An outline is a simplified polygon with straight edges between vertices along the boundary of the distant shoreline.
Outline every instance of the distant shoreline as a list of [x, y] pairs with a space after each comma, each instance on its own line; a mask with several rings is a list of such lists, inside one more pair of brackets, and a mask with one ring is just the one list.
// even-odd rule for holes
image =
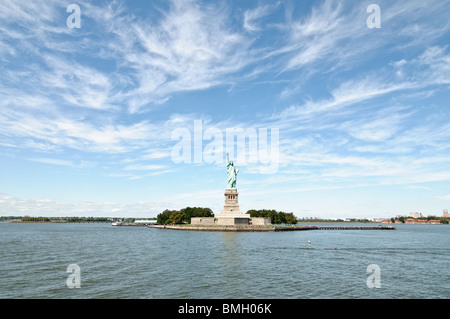
[[109, 224], [112, 222], [89, 221], [81, 222], [66, 222], [62, 221], [58, 222], [48, 221], [25, 221], [15, 220], [11, 220], [9, 221], [0, 221], [1, 222], [5, 223], [20, 224]]
[[[132, 223], [136, 220], [141, 218], [130, 218], [108, 217], [45, 217], [41, 216], [37, 217], [33, 217], [25, 216], [27, 217], [17, 216], [0, 216], [0, 222], [21, 223], [49, 223], [53, 224], [72, 223], [106, 223], [121, 222]], [[154, 218], [145, 218], [151, 220], [157, 220]]]
[[[429, 223], [431, 222], [416, 222], [394, 223], [367, 222], [362, 223], [362, 222], [349, 221], [345, 222], [316, 221], [315, 221], [314, 224], [377, 224], [385, 226], [406, 225], [448, 225], [448, 224], [437, 222]], [[0, 220], [0, 222], [8, 223], [21, 224], [75, 224], [98, 223], [114, 223], [111, 221], [23, 221], [18, 219], [16, 220]], [[174, 225], [168, 224], [170, 225], [155, 225], [159, 228], [163, 228], [163, 226], [187, 227], [186, 224], [172, 224]], [[299, 226], [306, 224], [310, 225], [312, 222], [299, 222], [293, 225], [292, 226], [298, 225]], [[290, 226], [279, 225], [275, 226], [282, 227], [288, 227]]]

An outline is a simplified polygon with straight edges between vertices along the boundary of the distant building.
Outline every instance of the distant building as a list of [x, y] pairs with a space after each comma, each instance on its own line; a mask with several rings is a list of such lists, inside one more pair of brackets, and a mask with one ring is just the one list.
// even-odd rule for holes
[[421, 213], [419, 212], [411, 212], [410, 215], [410, 217], [417, 218], [421, 218], [423, 217]]
[[450, 217], [450, 216], [447, 209], [444, 209], [443, 212], [443, 217]]

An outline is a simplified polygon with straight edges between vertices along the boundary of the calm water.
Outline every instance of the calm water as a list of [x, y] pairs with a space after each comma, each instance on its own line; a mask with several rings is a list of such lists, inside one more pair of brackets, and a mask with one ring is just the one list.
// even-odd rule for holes
[[[26, 224], [0, 223], [0, 298], [203, 298], [275, 298], [279, 299], [310, 298], [450, 298], [450, 225], [399, 225], [395, 231], [368, 230], [354, 231], [321, 230], [267, 233], [196, 232], [152, 229], [145, 227], [114, 227], [109, 224]], [[66, 282], [68, 277], [67, 266], [76, 263], [80, 268], [81, 289], [68, 289]], [[366, 267], [371, 264], [377, 264], [380, 268], [380, 288], [368, 288], [367, 279], [370, 275]]]

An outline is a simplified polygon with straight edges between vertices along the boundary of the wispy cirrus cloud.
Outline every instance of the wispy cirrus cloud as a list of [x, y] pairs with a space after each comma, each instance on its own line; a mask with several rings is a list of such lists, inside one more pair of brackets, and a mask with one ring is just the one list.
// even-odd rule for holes
[[[276, 52], [286, 55], [285, 71], [302, 68], [313, 69], [317, 72], [322, 71], [327, 67], [329, 71], [337, 68], [345, 70], [374, 57], [373, 53], [395, 39], [395, 48], [403, 50], [407, 47], [421, 46], [425, 43], [429, 43], [447, 32], [450, 28], [450, 22], [437, 13], [444, 9], [446, 5], [440, 1], [424, 4], [414, 2], [402, 3], [394, 3], [386, 1], [378, 2], [382, 12], [382, 28], [375, 30], [368, 28], [365, 22], [368, 16], [366, 4], [354, 5], [347, 1], [339, 2], [327, 0], [313, 7], [307, 15], [301, 15], [298, 19], [292, 9], [288, 10], [286, 27], [290, 35], [285, 45]], [[423, 16], [437, 17], [428, 26], [423, 25]], [[420, 29], [420, 41], [411, 41], [417, 39], [416, 32]]]
[[60, 149], [74, 149], [82, 151], [116, 153], [129, 152], [147, 146], [150, 141], [158, 136], [158, 132], [165, 132], [164, 128], [158, 126], [145, 121], [140, 122], [130, 125], [122, 125], [115, 123], [89, 123], [79, 119], [71, 119], [61, 116], [53, 116], [49, 117], [41, 116], [37, 116], [23, 112], [10, 112], [6, 114], [0, 114], [0, 134], [10, 140], [13, 139], [30, 139], [52, 145]]
[[[415, 94], [429, 88], [443, 90], [439, 86], [447, 84], [450, 80], [450, 70], [449, 66], [450, 56], [443, 47], [429, 47], [422, 54], [408, 61], [403, 59], [393, 64], [394, 68], [393, 72], [384, 71], [377, 73], [373, 71], [360, 77], [342, 82], [335, 88], [329, 90], [330, 98], [317, 100], [307, 100], [301, 105], [293, 105], [274, 115], [274, 119], [278, 118], [284, 122], [289, 121], [300, 121], [304, 123], [312, 119], [320, 121], [320, 117], [331, 112], [336, 116], [341, 113], [358, 112], [354, 108], [352, 111], [349, 107], [356, 104], [361, 104], [371, 100], [388, 97], [395, 93], [405, 92], [405, 97]], [[390, 109], [389, 105], [381, 108]]]
[[267, 16], [271, 15], [280, 5], [280, 1], [272, 3], [268, 4], [263, 4], [259, 5], [254, 8], [246, 10], [243, 15], [243, 27], [246, 31], [251, 32], [260, 31], [264, 29], [260, 24], [262, 19]]
[[74, 168], [85, 168], [90, 167], [95, 165], [95, 163], [93, 163], [85, 161], [80, 161], [78, 162], [61, 159], [53, 158], [28, 158], [27, 160], [40, 163], [52, 165], [62, 166]]
[[134, 84], [130, 89], [121, 93], [121, 97], [127, 101], [129, 113], [134, 113], [149, 105], [166, 102], [173, 93], [195, 90], [201, 90], [221, 85], [230, 84], [234, 81], [231, 76], [248, 66], [255, 60], [248, 48], [251, 41], [243, 35], [233, 30], [229, 23], [226, 4], [209, 3], [200, 5], [193, 1], [172, 1], [160, 20], [152, 21], [139, 21], [117, 20], [112, 30], [117, 41], [110, 47], [116, 55], [123, 57], [122, 66], [128, 73]]

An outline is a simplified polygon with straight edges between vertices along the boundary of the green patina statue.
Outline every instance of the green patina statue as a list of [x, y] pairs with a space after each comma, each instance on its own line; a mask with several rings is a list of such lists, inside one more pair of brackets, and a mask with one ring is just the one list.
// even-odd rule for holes
[[235, 169], [234, 165], [233, 161], [229, 161], [229, 154], [227, 151], [227, 189], [236, 189], [236, 177], [239, 171], [239, 169]]

